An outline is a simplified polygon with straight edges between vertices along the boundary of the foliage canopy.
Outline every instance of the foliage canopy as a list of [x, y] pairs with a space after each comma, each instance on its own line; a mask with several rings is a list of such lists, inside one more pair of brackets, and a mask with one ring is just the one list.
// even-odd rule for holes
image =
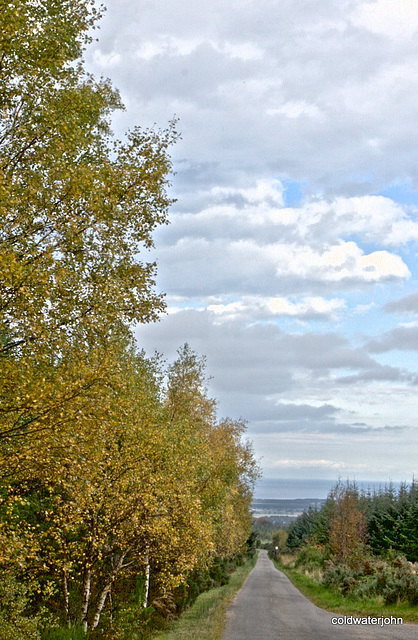
[[245, 422], [217, 419], [216, 402], [207, 395], [204, 360], [185, 345], [168, 369], [158, 358], [150, 360], [137, 350], [132, 334], [132, 325], [156, 320], [164, 307], [163, 297], [155, 291], [155, 263], [146, 258], [155, 227], [166, 223], [171, 200], [167, 194], [171, 164], [168, 150], [177, 138], [175, 121], [162, 131], [134, 128], [122, 142], [113, 138], [109, 125], [112, 112], [122, 107], [119, 96], [107, 80], [96, 81], [84, 71], [80, 57], [100, 14], [90, 0], [0, 0], [0, 566], [9, 590], [0, 590], [0, 619], [12, 619], [17, 633], [38, 639], [40, 619], [46, 612], [57, 622], [93, 630], [110, 623], [129, 586], [142, 579], [142, 606], [157, 598], [166, 598], [195, 571], [209, 567], [216, 557], [229, 558], [242, 551], [250, 528], [249, 508], [253, 483], [258, 473], [250, 445], [243, 441]]

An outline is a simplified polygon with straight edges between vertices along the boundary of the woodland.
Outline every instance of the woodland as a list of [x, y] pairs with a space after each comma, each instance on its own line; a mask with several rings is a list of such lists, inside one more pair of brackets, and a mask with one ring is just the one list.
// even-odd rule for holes
[[321, 508], [310, 508], [291, 523], [287, 530], [278, 531], [272, 536], [271, 552], [273, 556], [288, 554], [289, 565], [322, 588], [331, 610], [340, 602], [326, 594], [341, 595], [352, 606], [360, 606], [375, 613], [383, 607], [401, 606], [403, 615], [416, 622], [416, 607], [418, 599], [418, 487], [414, 481], [409, 485], [403, 483], [397, 490], [391, 483], [377, 491], [360, 491], [354, 482], [337, 482]]
[[156, 321], [165, 308], [164, 297], [155, 291], [156, 264], [146, 259], [156, 227], [167, 223], [171, 203], [167, 190], [172, 169], [169, 150], [178, 137], [174, 121], [164, 130], [133, 128], [122, 141], [114, 139], [110, 126], [113, 110], [124, 108], [118, 93], [106, 79], [97, 81], [85, 72], [82, 57], [100, 14], [90, 0], [0, 0], [0, 616], [0, 640], [30, 640], [68, 638], [143, 638], [156, 621], [176, 614], [200, 590], [227, 579], [228, 567], [242, 557], [251, 528], [250, 506], [253, 486], [259, 472], [250, 443], [245, 440], [245, 421], [218, 418], [216, 401], [209, 396], [204, 358], [184, 344], [174, 362], [168, 364], [160, 354], [148, 359], [134, 339], [135, 325]]

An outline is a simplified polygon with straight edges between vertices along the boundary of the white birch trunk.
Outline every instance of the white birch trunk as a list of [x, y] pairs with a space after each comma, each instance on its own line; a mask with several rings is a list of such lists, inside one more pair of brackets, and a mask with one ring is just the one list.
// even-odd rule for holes
[[126, 556], [129, 550], [121, 555], [118, 561], [116, 566], [110, 576], [109, 580], [103, 589], [99, 597], [95, 613], [92, 621], [91, 630], [93, 631], [98, 626], [100, 619], [101, 613], [105, 604], [107, 596], [110, 592], [113, 583], [119, 573], [124, 567], [123, 563]]
[[86, 633], [88, 629], [88, 622], [87, 618], [91, 592], [91, 577], [92, 571], [91, 569], [87, 569], [85, 578], [84, 582], [83, 595], [83, 602], [81, 612], [81, 620], [83, 628]]
[[147, 551], [145, 558], [146, 563], [145, 584], [145, 592], [144, 597], [143, 606], [145, 609], [148, 605], [149, 588], [150, 584], [150, 567], [149, 558], [149, 554]]
[[98, 625], [100, 620], [101, 613], [105, 604], [108, 595], [110, 591], [113, 580], [105, 586], [100, 595], [94, 616], [92, 622], [91, 629], [93, 632]]
[[67, 623], [67, 626], [70, 627], [71, 625], [70, 615], [69, 600], [68, 578], [67, 571], [64, 570], [63, 586], [64, 596], [64, 604]]

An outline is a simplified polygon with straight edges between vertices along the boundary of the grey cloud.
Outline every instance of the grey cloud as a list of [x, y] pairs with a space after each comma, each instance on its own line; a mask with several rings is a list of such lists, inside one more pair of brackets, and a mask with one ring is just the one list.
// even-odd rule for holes
[[393, 350], [410, 351], [418, 351], [418, 327], [414, 326], [412, 327], [398, 327], [383, 335], [382, 338], [370, 341], [366, 346], [369, 352], [374, 353], [382, 353]]
[[[265, 224], [257, 226], [251, 219], [247, 212], [243, 211], [245, 204], [244, 196], [236, 196], [230, 196], [231, 200], [242, 200], [241, 206], [231, 208], [228, 213], [214, 207], [203, 216], [195, 215], [178, 216], [171, 227], [166, 230], [160, 235], [161, 241], [160, 246], [176, 247], [176, 243], [185, 237], [191, 243], [202, 238], [209, 240], [216, 240], [225, 242], [252, 241], [256, 240], [262, 247], [272, 242], [287, 242], [291, 243], [297, 240], [297, 230], [296, 225]], [[254, 218], [257, 214], [257, 207], [253, 207]], [[281, 212], [277, 209], [277, 219]]]
[[343, 384], [357, 384], [363, 382], [385, 381], [392, 382], [408, 382], [413, 384], [417, 384], [417, 376], [408, 371], [387, 365], [381, 365], [377, 363], [374, 363], [374, 367], [354, 375], [349, 375], [338, 378], [337, 382]]
[[[242, 171], [260, 176], [268, 169], [291, 175], [295, 179], [306, 178], [332, 190], [347, 183], [347, 174], [351, 174], [351, 183], [363, 184], [366, 173], [374, 184], [397, 177], [400, 170], [416, 177], [414, 146], [417, 107], [415, 97], [418, 78], [401, 70], [414, 70], [415, 42], [391, 42], [351, 23], [349, 14], [359, 2], [297, 2], [229, 4], [217, 2], [204, 5], [183, 1], [171, 2], [169, 7], [160, 0], [139, 6], [134, 0], [110, 5], [95, 49], [106, 54], [119, 51], [121, 61], [108, 69], [93, 61], [93, 48], [89, 54], [89, 65], [94, 71], [111, 76], [130, 104], [127, 119], [163, 125], [175, 112], [180, 116], [183, 139], [177, 155], [207, 166], [220, 160], [216, 176], [212, 169], [200, 179], [213, 184], [224, 180], [226, 171], [235, 182]], [[160, 42], [168, 38], [197, 39], [198, 45], [186, 55], [169, 55], [168, 49], [147, 60], [138, 58], [135, 51], [147, 42]], [[297, 101], [309, 102], [318, 109], [323, 118], [271, 116], [265, 110]], [[265, 53], [261, 60], [242, 60], [232, 57], [221, 47], [229, 42], [236, 45], [248, 42]], [[384, 76], [394, 78], [385, 85]], [[370, 140], [378, 141], [378, 147], [369, 144]]]
[[292, 422], [304, 422], [312, 420], [323, 420], [332, 416], [338, 412], [338, 408], [328, 404], [320, 406], [314, 406], [306, 404], [290, 404], [284, 403], [274, 404], [270, 403], [268, 407], [270, 416], [269, 418], [257, 414], [259, 419], [263, 419], [263, 421], [269, 420], [277, 422], [284, 422], [289, 424]]
[[162, 54], [150, 60], [137, 59], [135, 67], [129, 76], [124, 76], [121, 91], [129, 92], [131, 84], [134, 80], [144, 89], [136, 97], [138, 103], [147, 102], [156, 98], [175, 101], [181, 96], [186, 112], [192, 104], [201, 111], [211, 109], [217, 115], [217, 111], [222, 109], [224, 98], [218, 90], [223, 84], [233, 82], [253, 72], [251, 68], [260, 63], [246, 62], [230, 57], [217, 50], [208, 42], [204, 42], [196, 47], [191, 54], [170, 56]]
[[[210, 230], [207, 238], [182, 238], [172, 245], [165, 245], [160, 242], [162, 233], [158, 235], [156, 241], [159, 265], [158, 286], [174, 295], [193, 297], [224, 295], [259, 295], [280, 296], [304, 294], [322, 295], [326, 285], [328, 295], [346, 291], [368, 289], [375, 286], [376, 280], [365, 280], [366, 270], [360, 270], [347, 262], [348, 276], [340, 276], [337, 270], [328, 269], [327, 264], [324, 260], [321, 266], [296, 270], [288, 254], [282, 260], [279, 246], [253, 242], [250, 238], [233, 240], [222, 238], [212, 238]], [[395, 273], [384, 273], [377, 276], [378, 282], [397, 282], [402, 276]], [[278, 274], [278, 262], [281, 266]], [[218, 235], [214, 229], [213, 235]]]
[[232, 293], [257, 293], [274, 289], [275, 273], [275, 267], [266, 260], [261, 262], [258, 255], [247, 254], [244, 261], [239, 246], [231, 247], [229, 243], [222, 240], [209, 241], [202, 238], [191, 241], [186, 239], [173, 246], [163, 247], [158, 251], [160, 265], [158, 280], [162, 289], [174, 295], [200, 296]]
[[288, 334], [272, 324], [259, 324], [247, 326], [241, 321], [233, 321], [215, 325], [209, 312], [189, 310], [170, 315], [158, 325], [141, 327], [137, 330], [139, 345], [151, 352], [155, 346], [170, 357], [178, 346], [188, 341], [193, 349], [208, 355], [208, 364], [215, 377], [216, 391], [223, 395], [236, 391], [258, 393], [266, 396], [270, 394], [282, 394], [301, 385], [297, 373], [305, 370], [316, 384], [322, 377], [326, 382], [330, 371], [342, 369], [368, 371], [380, 367], [363, 350], [351, 348], [347, 340], [337, 334], [327, 333]]
[[251, 433], [255, 433], [262, 434], [262, 433], [271, 434], [275, 433], [280, 434], [290, 433], [303, 435], [301, 434], [351, 433], [355, 433], [359, 432], [359, 428], [354, 427], [352, 428], [348, 425], [335, 422], [316, 422], [315, 420], [309, 421], [272, 421], [257, 421], [251, 423]]
[[[370, 444], [361, 452], [365, 460], [381, 454], [387, 469], [392, 463], [392, 450], [405, 450], [398, 435], [403, 427], [392, 427], [382, 421], [407, 425], [413, 405], [413, 374], [392, 365], [391, 355], [379, 356], [385, 366], [372, 357], [396, 348], [408, 351], [418, 346], [416, 333], [395, 329], [361, 347], [354, 347], [352, 306], [369, 302], [355, 293], [375, 290], [377, 280], [386, 294], [394, 282], [409, 277], [406, 261], [415, 270], [411, 251], [403, 245], [414, 213], [409, 211], [401, 234], [396, 217], [383, 219], [378, 208], [370, 218], [347, 205], [337, 219], [333, 197], [371, 195], [400, 180], [418, 186], [416, 155], [418, 106], [417, 38], [397, 38], [374, 33], [355, 22], [353, 12], [364, 0], [294, 0], [197, 3], [193, 0], [120, 0], [110, 3], [97, 42], [87, 54], [90, 72], [110, 77], [121, 92], [128, 109], [113, 120], [117, 136], [133, 125], [164, 127], [174, 114], [180, 118], [181, 139], [172, 151], [175, 174], [170, 192], [178, 199], [171, 212], [172, 225], [156, 232], [157, 286], [190, 309], [171, 314], [155, 325], [137, 327], [138, 344], [152, 354], [155, 347], [171, 360], [184, 341], [207, 358], [211, 392], [220, 401], [220, 413], [250, 418], [250, 433], [265, 435], [267, 455], [275, 446], [289, 450], [278, 457], [294, 458], [294, 442], [282, 435], [293, 432], [302, 455], [308, 459], [328, 459], [323, 446], [341, 447], [342, 459], [358, 460], [358, 439], [367, 434]], [[244, 191], [261, 180], [304, 181], [300, 223], [279, 224], [269, 216], [280, 212], [280, 204], [267, 198], [253, 202]], [[341, 316], [304, 311], [291, 317], [278, 316], [277, 325], [255, 305], [246, 305], [246, 298], [288, 297], [292, 303], [311, 296], [329, 300], [338, 292], [344, 297]], [[357, 251], [325, 255], [326, 250], [349, 240], [366, 254], [390, 246], [398, 248], [398, 264], [387, 252], [353, 269]], [[230, 321], [197, 307], [239, 301], [245, 311]], [[413, 295], [387, 305], [386, 312], [417, 312], [417, 298]], [[376, 281], [366, 279], [379, 260], [382, 268]], [[274, 253], [276, 245], [290, 251], [283, 259]], [[311, 209], [318, 201], [325, 206], [321, 216]], [[373, 391], [383, 389], [378, 399], [366, 390], [377, 381]], [[228, 207], [228, 215], [214, 214], [214, 207]], [[268, 212], [265, 220], [259, 215], [263, 208]], [[314, 332], [310, 321], [319, 321]], [[382, 324], [376, 321], [375, 334]]]
[[[408, 423], [410, 411], [405, 403], [405, 388], [410, 382], [393, 367], [386, 368], [371, 359], [364, 349], [353, 349], [346, 338], [335, 333], [322, 334], [309, 332], [305, 335], [289, 334], [273, 324], [246, 325], [243, 319], [214, 325], [212, 315], [206, 311], [188, 310], [165, 317], [159, 324], [137, 327], [138, 344], [151, 354], [155, 348], [164, 353], [168, 360], [174, 359], [177, 348], [187, 341], [194, 350], [207, 355], [207, 371], [213, 378], [210, 382], [210, 394], [219, 401], [219, 414], [249, 419], [248, 434], [254, 440], [257, 453], [265, 456], [276, 450], [283, 456], [292, 457], [294, 447], [312, 457], [312, 446], [322, 458], [326, 450], [337, 446], [355, 461], [358, 451], [358, 439], [364, 436], [367, 455], [372, 458], [376, 453], [375, 444], [381, 442], [384, 433], [392, 444], [398, 446], [399, 435]], [[399, 412], [391, 405], [393, 424], [389, 424], [383, 401], [387, 393], [371, 395], [379, 409], [370, 421], [370, 406], [363, 415], [365, 387], [376, 381], [387, 381], [393, 402], [399, 401]], [[342, 373], [347, 370], [354, 372], [350, 386], [334, 377], [335, 371]], [[349, 397], [354, 399], [348, 410], [351, 419], [347, 419], [347, 409], [343, 412], [337, 406], [346, 406]], [[277, 440], [263, 444], [263, 433], [267, 439], [277, 434]], [[329, 445], [316, 436], [330, 436]], [[402, 386], [399, 391], [392, 387], [392, 382]], [[345, 446], [337, 436], [344, 436]], [[285, 440], [290, 434], [291, 439], [287, 445]]]
[[311, 247], [322, 251], [344, 239], [356, 242], [361, 241], [394, 247], [412, 241], [418, 237], [418, 226], [415, 220], [416, 209], [399, 205], [389, 198], [373, 196], [329, 199], [325, 198], [306, 200], [298, 208], [287, 207], [282, 204], [282, 193], [286, 188], [279, 180], [259, 180], [243, 189], [229, 187], [206, 191], [196, 189], [192, 197], [186, 198], [184, 210], [179, 206], [174, 210], [173, 229], [164, 235], [166, 243], [182, 237], [194, 238], [203, 236], [230, 239], [251, 239], [262, 244], [286, 242]]
[[416, 315], [418, 314], [418, 293], [413, 293], [409, 295], [397, 300], [388, 303], [384, 306], [384, 310], [388, 312], [402, 313]]
[[251, 432], [260, 434], [262, 433], [271, 434], [275, 433], [280, 434], [288, 433], [299, 434], [307, 434], [318, 435], [323, 434], [350, 435], [357, 436], [374, 434], [391, 433], [395, 434], [410, 428], [407, 426], [386, 426], [378, 428], [367, 425], [363, 427], [357, 426], [355, 424], [323, 421], [324, 422], [308, 421], [294, 422], [276, 421], [273, 420], [269, 421], [258, 421], [251, 424]]
[[307, 333], [302, 335], [290, 335], [282, 338], [283, 347], [289, 354], [292, 362], [298, 366], [310, 368], [315, 371], [345, 368], [353, 369], [366, 367], [372, 364], [370, 358], [361, 351], [350, 347], [346, 339], [336, 334], [330, 333]]
[[384, 431], [404, 431], [412, 428], [411, 425], [397, 425], [389, 426], [391, 425], [386, 425], [381, 429]]

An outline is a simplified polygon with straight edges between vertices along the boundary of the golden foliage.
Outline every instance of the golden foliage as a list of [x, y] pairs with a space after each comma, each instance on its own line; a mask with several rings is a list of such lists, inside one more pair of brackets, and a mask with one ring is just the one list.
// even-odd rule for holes
[[108, 119], [113, 110], [121, 107], [119, 97], [107, 81], [96, 82], [84, 73], [79, 57], [97, 17], [93, 2], [86, 0], [32, 2], [16, 0], [1, 3], [0, 57], [0, 567], [17, 586], [31, 583], [31, 608], [48, 605], [69, 623], [82, 623], [85, 629], [96, 627], [111, 590], [124, 575], [150, 573], [153, 591], [163, 594], [187, 579], [189, 571], [210, 562], [215, 555], [230, 556], [241, 550], [250, 528], [249, 508], [252, 486], [258, 473], [250, 445], [242, 441], [245, 423], [216, 419], [216, 402], [207, 395], [204, 362], [186, 344], [167, 371], [158, 360], [148, 360], [133, 346], [132, 323], [154, 321], [164, 308], [162, 296], [154, 292], [155, 264], [142, 258], [151, 246], [154, 227], [166, 223], [170, 200], [166, 194], [171, 166], [168, 149], [177, 137], [174, 122], [164, 131], [133, 129], [122, 142], [112, 140]]
[[338, 560], [354, 567], [362, 561], [365, 549], [365, 543], [367, 528], [365, 515], [359, 507], [358, 493], [353, 487], [337, 484], [332, 493], [333, 505], [329, 542], [331, 554]]

